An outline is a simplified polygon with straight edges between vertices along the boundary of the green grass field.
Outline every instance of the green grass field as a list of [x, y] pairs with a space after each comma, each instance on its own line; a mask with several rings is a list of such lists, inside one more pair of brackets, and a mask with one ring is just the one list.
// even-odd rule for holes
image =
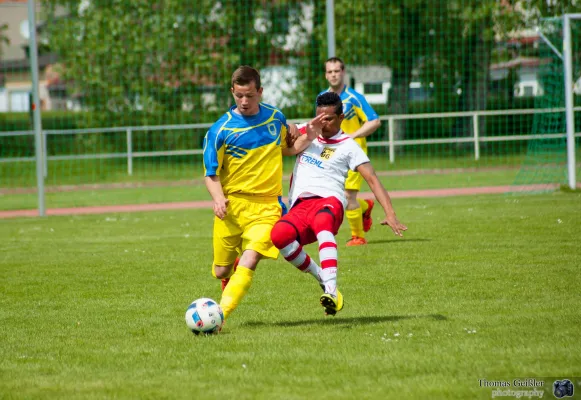
[[[183, 183], [178, 186], [162, 186], [126, 188], [105, 188], [90, 190], [81, 190], [57, 192], [49, 192], [45, 194], [47, 208], [74, 207], [129, 204], [140, 204], [191, 201], [207, 200], [211, 199], [201, 180], [198, 184]], [[503, 185], [510, 185], [519, 171], [514, 169], [459, 173], [425, 174], [394, 176], [379, 176], [387, 190], [436, 189], [442, 188], [475, 187]], [[35, 193], [23, 193], [19, 194], [9, 193], [2, 194], [0, 190], [0, 210], [32, 209], [37, 207], [38, 200]], [[283, 184], [286, 193], [289, 183], [286, 179]], [[365, 182], [362, 187], [362, 191], [370, 191]]]
[[[46, 185], [72, 185], [98, 183], [164, 181], [173, 181], [181, 179], [198, 179], [203, 177], [203, 169], [201, 156], [191, 156], [189, 157], [160, 157], [147, 159], [139, 158], [133, 160], [133, 175], [128, 175], [127, 163], [125, 159], [98, 159], [49, 161], [46, 179]], [[427, 153], [422, 155], [410, 152], [396, 157], [395, 163], [391, 164], [387, 154], [374, 148], [370, 152], [370, 156], [376, 169], [382, 171], [445, 168], [461, 168], [516, 167], [520, 166], [525, 158], [524, 154], [493, 154], [484, 156], [477, 162], [472, 154], [452, 155], [435, 153], [431, 154]], [[19, 162], [9, 163], [0, 163], [0, 188], [21, 187], [36, 187], [36, 167], [34, 162]], [[285, 171], [290, 174], [295, 161], [294, 157], [284, 157]]]
[[[498, 380], [532, 377], [581, 377], [580, 331], [581, 193], [557, 193], [522, 196], [497, 195], [430, 199], [395, 199], [398, 217], [410, 227], [404, 239], [397, 239], [386, 227], [374, 226], [364, 248], [346, 248], [347, 228], [344, 224], [338, 237], [340, 262], [339, 285], [345, 297], [345, 308], [334, 318], [324, 316], [318, 300], [320, 290], [313, 279], [281, 260], [261, 262], [249, 295], [229, 320], [220, 336], [196, 338], [185, 327], [184, 314], [189, 303], [199, 297], [220, 298], [219, 282], [211, 277], [211, 210], [198, 210], [5, 220], [0, 223], [0, 398], [159, 399], [225, 398], [248, 399], [428, 399], [491, 398], [492, 388], [479, 386], [479, 379]], [[311, 244], [308, 251], [318, 259]]]

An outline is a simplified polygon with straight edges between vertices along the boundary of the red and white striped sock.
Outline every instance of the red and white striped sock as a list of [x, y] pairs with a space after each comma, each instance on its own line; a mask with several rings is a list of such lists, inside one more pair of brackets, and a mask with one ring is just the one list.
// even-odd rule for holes
[[281, 249], [280, 251], [284, 258], [301, 271], [307, 273], [311, 274], [319, 281], [319, 276], [321, 268], [311, 258], [303, 249], [303, 247], [295, 240], [288, 245]]
[[337, 297], [337, 264], [338, 254], [336, 241], [334, 235], [329, 230], [324, 230], [317, 233], [317, 238], [319, 245], [319, 253], [321, 266], [320, 279], [325, 288], [325, 293], [331, 294]]

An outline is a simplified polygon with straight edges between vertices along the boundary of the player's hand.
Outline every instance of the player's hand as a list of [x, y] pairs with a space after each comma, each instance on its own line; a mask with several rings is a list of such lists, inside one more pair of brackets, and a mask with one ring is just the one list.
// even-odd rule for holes
[[311, 141], [316, 139], [322, 132], [322, 128], [325, 122], [325, 114], [320, 114], [314, 118], [307, 123], [306, 128], [307, 138]]
[[227, 208], [229, 200], [225, 198], [222, 199], [214, 201], [213, 208], [214, 213], [218, 218], [222, 220], [227, 214]]
[[299, 130], [296, 124], [292, 123], [289, 123], [289, 131], [286, 137], [287, 148], [292, 148], [297, 138], [301, 135]]
[[406, 225], [402, 224], [397, 218], [395, 215], [389, 215], [385, 217], [385, 218], [381, 223], [381, 225], [386, 225], [390, 226], [395, 235], [398, 236], [403, 237], [403, 231], [405, 231], [408, 229]]

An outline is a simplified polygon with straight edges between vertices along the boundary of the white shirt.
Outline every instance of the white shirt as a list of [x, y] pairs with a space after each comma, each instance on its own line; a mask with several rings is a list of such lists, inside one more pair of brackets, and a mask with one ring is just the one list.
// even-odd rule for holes
[[294, 205], [297, 199], [316, 196], [325, 197], [335, 197], [343, 203], [345, 209], [347, 205], [347, 200], [345, 196], [345, 183], [349, 170], [355, 171], [358, 166], [370, 161], [366, 154], [356, 142], [349, 136], [340, 131], [337, 135], [327, 139], [320, 136], [316, 139], [302, 152], [298, 154], [293, 172], [291, 188], [289, 192], [290, 208]]

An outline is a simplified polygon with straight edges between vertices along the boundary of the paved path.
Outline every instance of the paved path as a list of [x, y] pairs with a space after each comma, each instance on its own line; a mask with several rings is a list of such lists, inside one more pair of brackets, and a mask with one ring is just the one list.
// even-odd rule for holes
[[[164, 210], [187, 209], [212, 208], [212, 201], [194, 201], [192, 202], [181, 202], [146, 204], [118, 205], [65, 208], [51, 208], [46, 210], [46, 215], [75, 215], [153, 211]], [[556, 184], [545, 184], [541, 185], [513, 186], [499, 186], [464, 188], [436, 189], [421, 190], [391, 191], [390, 194], [391, 198], [421, 198], [455, 196], [491, 194], [500, 194], [510, 192], [525, 192], [556, 189], [560, 186]], [[18, 210], [0, 211], [0, 219], [8, 218], [29, 217], [38, 217], [38, 210], [34, 209]], [[372, 192], [365, 192], [360, 194], [364, 198], [373, 198]]]

